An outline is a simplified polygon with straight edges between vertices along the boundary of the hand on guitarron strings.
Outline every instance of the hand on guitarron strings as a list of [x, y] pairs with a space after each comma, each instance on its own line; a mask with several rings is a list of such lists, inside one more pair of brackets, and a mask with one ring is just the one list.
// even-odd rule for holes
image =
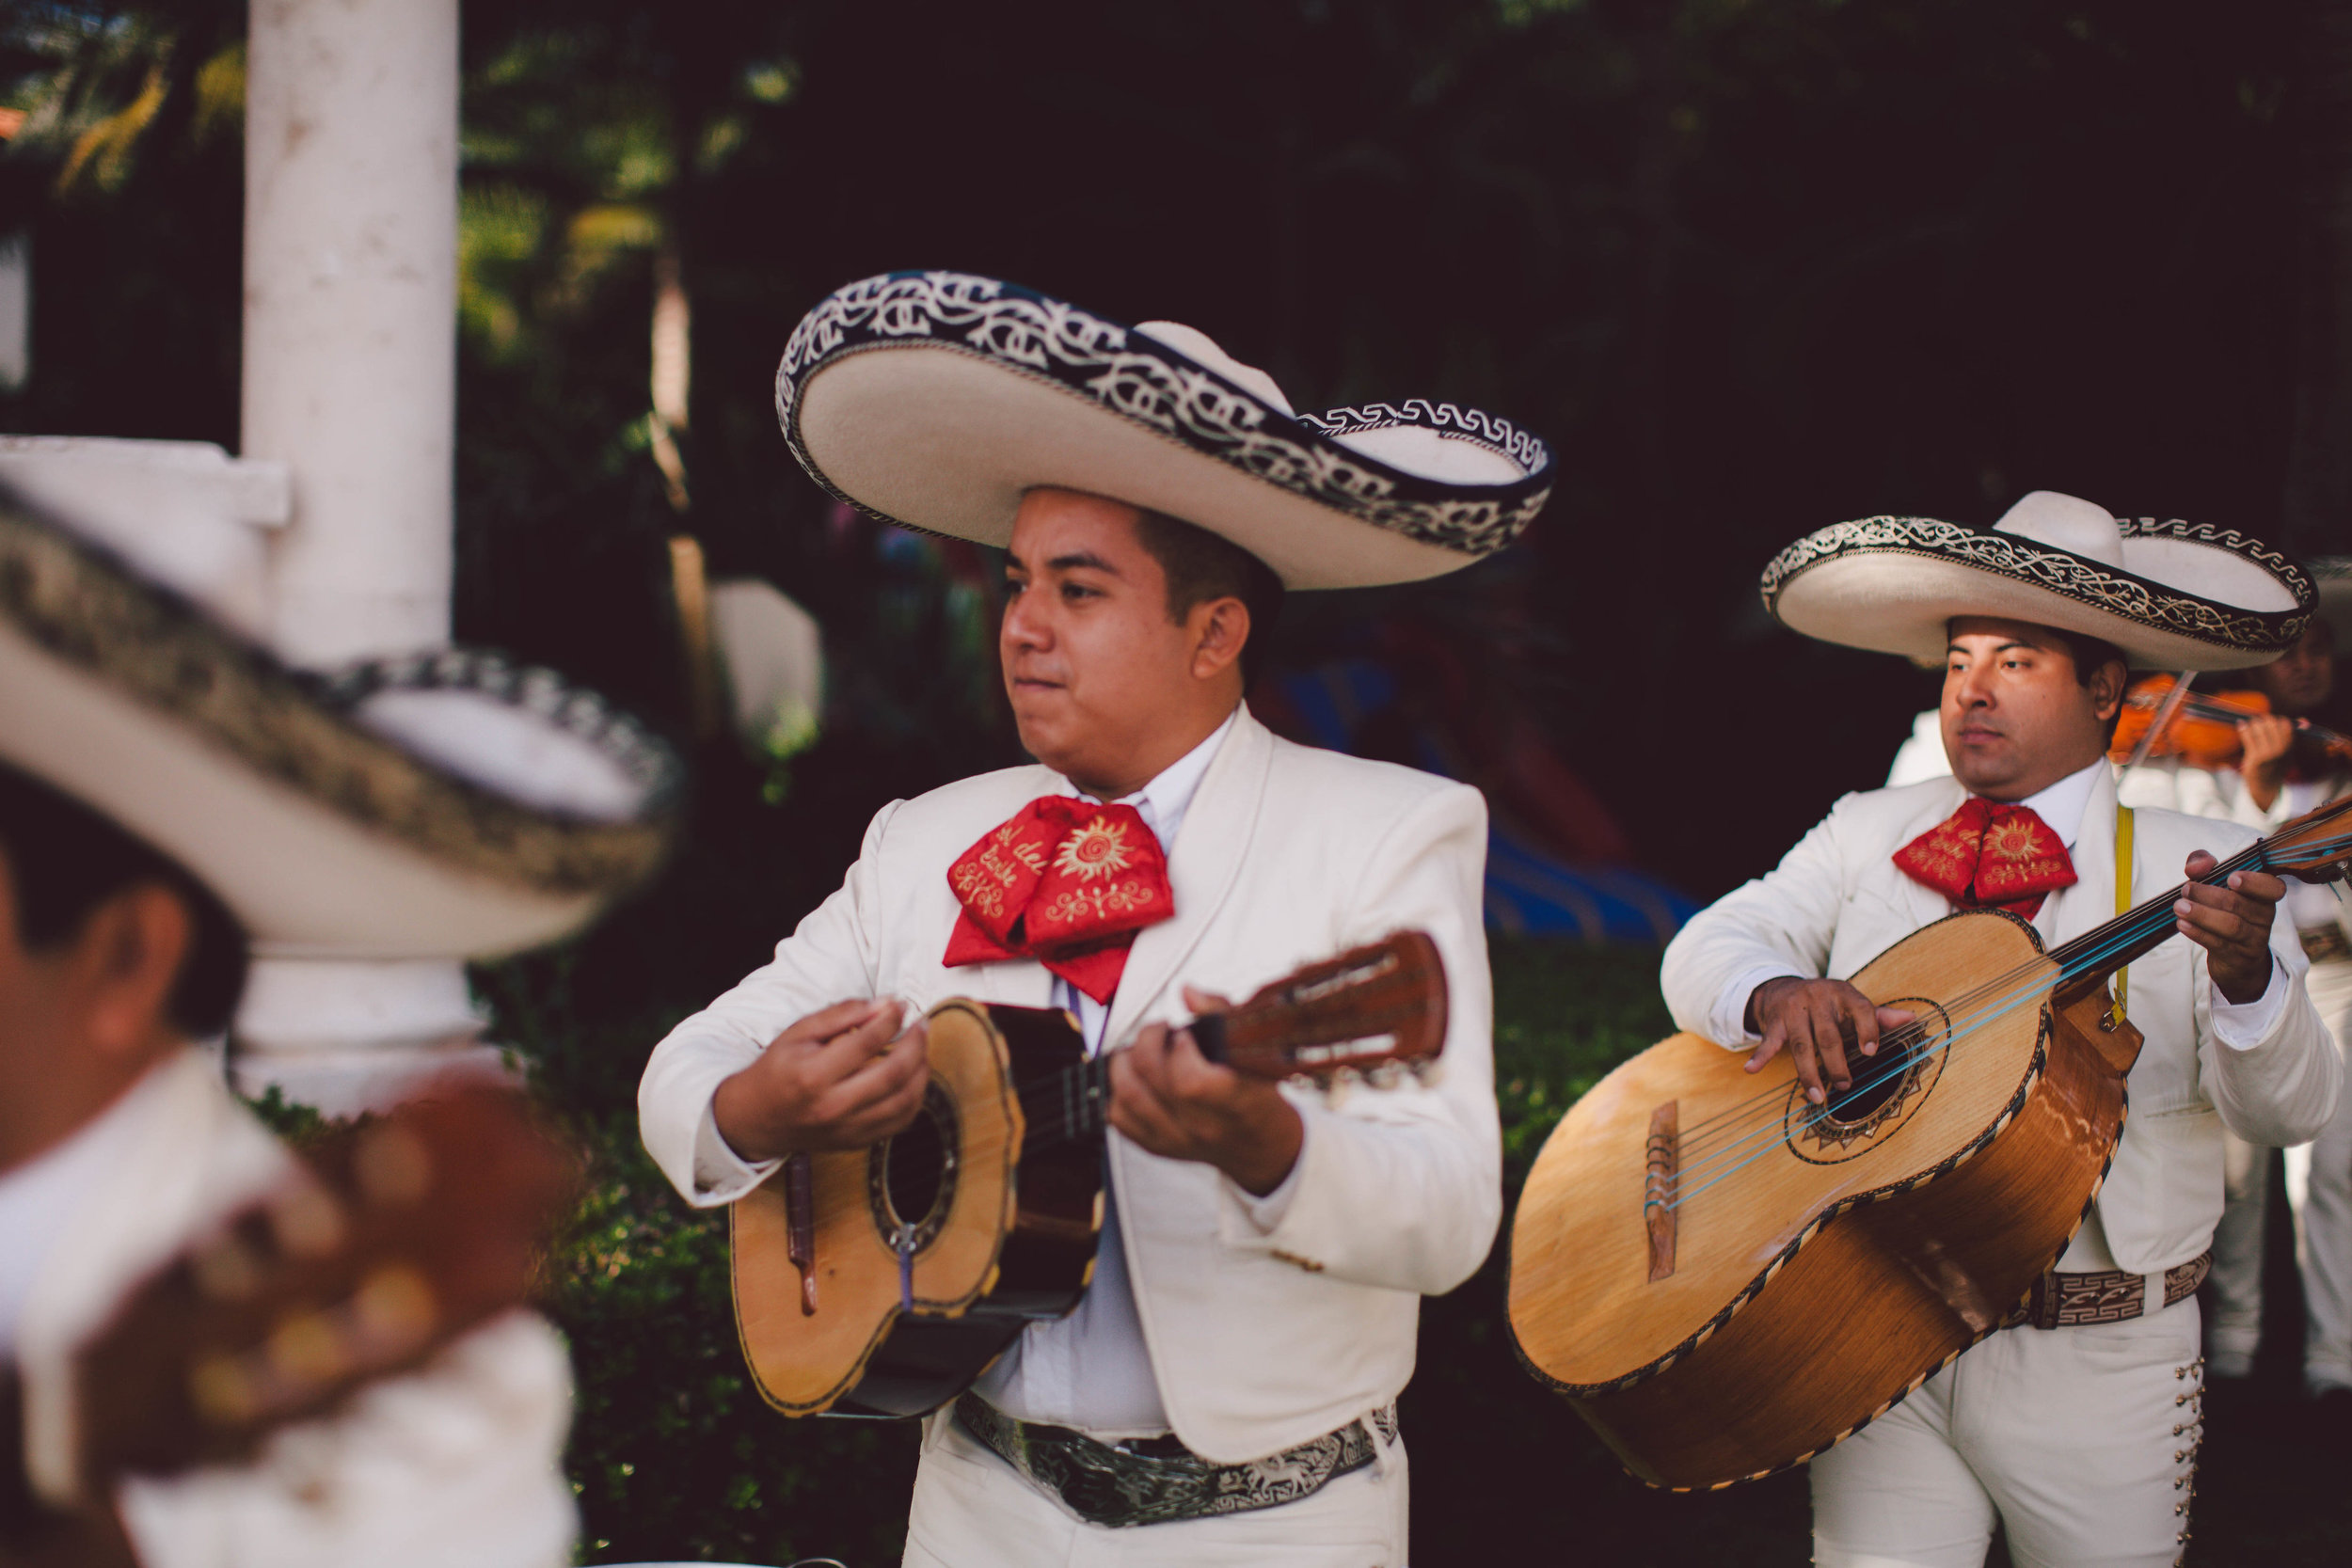
[[2271, 978], [2272, 957], [2269, 942], [2275, 910], [2286, 888], [2281, 878], [2251, 870], [2232, 873], [2224, 886], [2209, 886], [2198, 881], [2218, 863], [2214, 856], [2201, 850], [2192, 853], [2184, 865], [2189, 880], [2174, 907], [2179, 931], [2207, 951], [2209, 978], [2223, 997], [2238, 1006], [2260, 1000]]
[[[1860, 1061], [1875, 1055], [1883, 1033], [1911, 1021], [1914, 1015], [1900, 1009], [1880, 1006], [1846, 981], [1788, 976], [1767, 981], [1750, 993], [1745, 1022], [1763, 1038], [1745, 1063], [1747, 1072], [1756, 1072], [1784, 1049], [1788, 1050], [1811, 1103], [1823, 1104], [1830, 1090], [1842, 1092], [1851, 1087]], [[1858, 1059], [1850, 1062], [1849, 1052], [1856, 1053]]]
[[[1210, 1164], [1255, 1196], [1269, 1194], [1289, 1175], [1303, 1144], [1303, 1122], [1273, 1083], [1248, 1079], [1202, 1056], [1189, 1031], [1154, 1023], [1142, 1029], [1131, 1047], [1113, 1055], [1111, 1125], [1136, 1145], [1162, 1157]], [[1186, 987], [1184, 1004], [1196, 1014], [1229, 1010], [1228, 1000]]]
[[783, 1031], [752, 1064], [721, 1083], [712, 1110], [721, 1136], [742, 1159], [758, 1162], [800, 1152], [863, 1148], [903, 1130], [915, 1118], [928, 1083], [925, 1024], [919, 1018], [901, 1031], [905, 1007], [894, 1000], [843, 1002], [803, 1018]]

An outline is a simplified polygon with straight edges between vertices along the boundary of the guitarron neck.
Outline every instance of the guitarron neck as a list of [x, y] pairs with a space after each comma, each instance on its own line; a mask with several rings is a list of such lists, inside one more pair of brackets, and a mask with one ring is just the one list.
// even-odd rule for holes
[[[2061, 965], [2061, 987], [2077, 990], [2100, 982], [2161, 944], [2179, 930], [2174, 906], [2191, 883], [2185, 881], [2103, 925], [2052, 949], [2049, 956]], [[2220, 862], [2195, 883], [2209, 886], [2222, 886], [2230, 876], [2241, 870], [2268, 868], [2266, 838]]]

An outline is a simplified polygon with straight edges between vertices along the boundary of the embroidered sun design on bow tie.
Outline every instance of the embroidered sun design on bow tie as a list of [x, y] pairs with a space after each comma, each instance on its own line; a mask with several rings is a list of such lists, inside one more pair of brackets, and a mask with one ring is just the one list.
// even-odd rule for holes
[[1097, 817], [1070, 834], [1060, 847], [1055, 868], [1090, 881], [1126, 870], [1135, 861], [1126, 841], [1126, 826]]

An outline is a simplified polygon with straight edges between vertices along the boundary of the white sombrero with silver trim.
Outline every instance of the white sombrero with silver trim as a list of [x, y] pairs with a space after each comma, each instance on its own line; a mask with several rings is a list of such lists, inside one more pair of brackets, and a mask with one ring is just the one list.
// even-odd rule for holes
[[1921, 517], [1874, 516], [1820, 530], [1787, 548], [1765, 569], [1761, 588], [1766, 609], [1789, 627], [1821, 641], [1941, 663], [1951, 618], [1985, 616], [2025, 621], [2111, 642], [2137, 667], [2213, 672], [2261, 665], [2293, 643], [2314, 609], [2312, 578], [2293, 559], [2236, 531], [2174, 520], [2117, 518], [2093, 503], [2045, 490], [2020, 499], [1990, 530]]
[[363, 958], [488, 957], [539, 945], [571, 933], [659, 868], [674, 830], [679, 768], [666, 747], [633, 721], [548, 672], [459, 649], [365, 663], [320, 677], [290, 669], [215, 614], [126, 562], [117, 549], [94, 543], [90, 531], [0, 486], [0, 760], [79, 800], [183, 864], [239, 916], [259, 953]]
[[824, 489], [884, 521], [994, 546], [1006, 545], [1022, 494], [1041, 485], [1097, 493], [1186, 520], [1250, 550], [1293, 589], [1357, 587], [1420, 580], [1456, 569], [1507, 546], [1544, 505], [1552, 481], [1552, 457], [1542, 442], [1504, 420], [1453, 404], [1417, 400], [1299, 415], [1266, 373], [1236, 361], [1201, 332], [1171, 322], [1126, 325], [1013, 284], [954, 272], [896, 272], [837, 289], [803, 319], [790, 338], [776, 380], [777, 415], [796, 457]]

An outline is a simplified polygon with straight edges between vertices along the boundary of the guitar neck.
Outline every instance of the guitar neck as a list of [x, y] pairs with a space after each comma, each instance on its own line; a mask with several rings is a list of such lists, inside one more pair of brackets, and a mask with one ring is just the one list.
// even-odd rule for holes
[[[2184, 881], [2099, 927], [2052, 949], [2048, 955], [2061, 965], [2060, 988], [2071, 992], [2088, 990], [2158, 946], [2178, 931], [2176, 904], [2191, 882]], [[2221, 886], [2235, 872], [2251, 869], [2284, 875], [2298, 875], [2295, 867], [2275, 863], [2272, 847], [2291, 834], [2284, 830], [2218, 863], [2203, 876], [2193, 879], [2196, 885]], [[2320, 808], [2288, 827], [2303, 829], [2294, 837], [2308, 837], [2310, 826], [2352, 811], [2352, 800]]]

